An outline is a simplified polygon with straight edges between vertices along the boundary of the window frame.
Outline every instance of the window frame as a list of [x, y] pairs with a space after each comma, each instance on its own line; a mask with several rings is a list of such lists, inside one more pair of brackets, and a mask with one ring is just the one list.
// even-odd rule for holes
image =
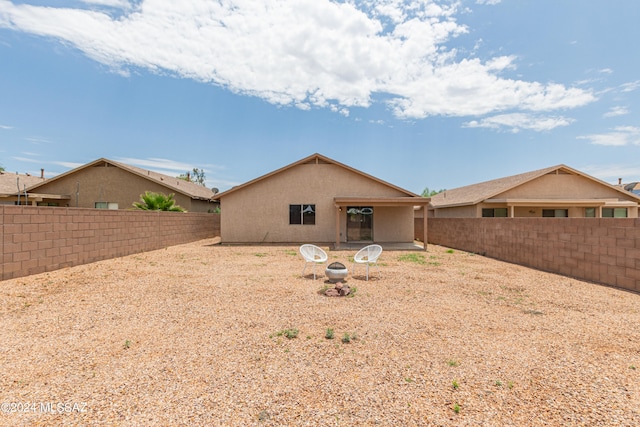
[[[568, 218], [569, 214], [568, 209], [543, 209], [542, 212], [542, 217], [545, 218]], [[565, 215], [558, 215], [559, 212], [561, 212]], [[551, 211], [554, 215], [548, 215]]]
[[289, 225], [316, 225], [316, 205], [311, 203], [304, 203], [302, 204], [289, 204]]
[[[98, 201], [99, 202], [94, 202], [94, 209], [112, 210], [116, 210], [120, 209], [118, 203], [114, 202]], [[99, 205], [103, 205], [104, 206], [99, 206]]]
[[[481, 214], [483, 218], [497, 217], [498, 218], [505, 218], [509, 217], [509, 209], [506, 207], [502, 207], [500, 208], [482, 208], [482, 210]], [[504, 213], [504, 215], [496, 215], [496, 213], [500, 213], [500, 214]]]
[[[602, 217], [605, 218], [627, 218], [628, 216], [628, 209], [626, 208], [619, 208], [603, 207], [602, 210]], [[622, 216], [616, 216], [616, 212], [621, 212], [624, 211], [624, 215]], [[610, 211], [611, 215], [608, 215]]]

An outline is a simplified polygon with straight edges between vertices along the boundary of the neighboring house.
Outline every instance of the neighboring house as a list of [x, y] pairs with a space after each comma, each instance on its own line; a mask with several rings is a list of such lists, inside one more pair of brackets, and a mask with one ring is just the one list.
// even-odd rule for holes
[[543, 169], [444, 191], [432, 197], [428, 214], [433, 217], [630, 217], [634, 218], [638, 217], [639, 196], [607, 183], [564, 165], [559, 165]]
[[139, 202], [142, 194], [147, 191], [169, 194], [174, 194], [175, 203], [190, 212], [213, 212], [218, 205], [213, 199], [215, 193], [210, 189], [195, 183], [102, 158], [33, 185], [27, 188], [29, 204], [41, 206], [56, 206], [113, 209], [131, 209], [134, 202]]
[[336, 248], [342, 243], [392, 243], [414, 243], [414, 206], [426, 206], [428, 200], [408, 191], [388, 183], [319, 154], [314, 154], [294, 163], [221, 193], [215, 197], [221, 202], [221, 237], [223, 243], [309, 243], [324, 244], [335, 243]]
[[25, 195], [26, 189], [44, 181], [44, 170], [41, 170], [41, 175], [39, 177], [28, 174], [11, 173], [6, 171], [0, 171], [0, 204], [17, 204], [20, 200], [20, 204], [25, 204]]

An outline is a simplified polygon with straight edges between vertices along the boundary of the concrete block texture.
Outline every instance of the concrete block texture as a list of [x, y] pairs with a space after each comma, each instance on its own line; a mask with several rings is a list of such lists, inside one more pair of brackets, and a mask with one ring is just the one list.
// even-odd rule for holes
[[134, 211], [123, 210], [113, 211], [96, 209], [22, 206], [0, 206], [0, 239], [2, 243], [0, 280], [4, 280], [117, 257], [213, 237], [220, 236], [220, 214]]

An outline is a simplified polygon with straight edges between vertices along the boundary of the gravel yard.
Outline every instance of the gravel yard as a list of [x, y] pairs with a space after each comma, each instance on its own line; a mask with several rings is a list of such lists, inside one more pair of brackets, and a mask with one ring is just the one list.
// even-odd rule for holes
[[[431, 244], [428, 252], [384, 251], [380, 260], [380, 275], [374, 267], [369, 281], [348, 275], [353, 296], [331, 298], [321, 295], [326, 277], [300, 276], [304, 263], [295, 246], [221, 246], [207, 240], [17, 279], [0, 282], [0, 426], [62, 425], [353, 426], [600, 426], [640, 426], [640, 295], [534, 270]], [[350, 258], [356, 251], [331, 251], [328, 258], [351, 267]]]

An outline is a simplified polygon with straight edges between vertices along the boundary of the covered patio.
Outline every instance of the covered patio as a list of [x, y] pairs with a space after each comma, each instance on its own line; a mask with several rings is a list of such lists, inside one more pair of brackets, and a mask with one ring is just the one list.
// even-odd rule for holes
[[340, 231], [341, 217], [342, 212], [349, 206], [391, 207], [418, 207], [423, 210], [423, 228], [422, 245], [418, 242], [391, 242], [383, 243], [375, 242], [381, 245], [384, 249], [393, 250], [427, 250], [427, 214], [426, 210], [430, 200], [429, 198], [419, 197], [355, 197], [339, 196], [334, 198], [334, 203], [336, 215], [335, 226], [335, 237], [334, 250], [351, 249], [358, 249], [372, 242], [341, 242], [341, 235]]

